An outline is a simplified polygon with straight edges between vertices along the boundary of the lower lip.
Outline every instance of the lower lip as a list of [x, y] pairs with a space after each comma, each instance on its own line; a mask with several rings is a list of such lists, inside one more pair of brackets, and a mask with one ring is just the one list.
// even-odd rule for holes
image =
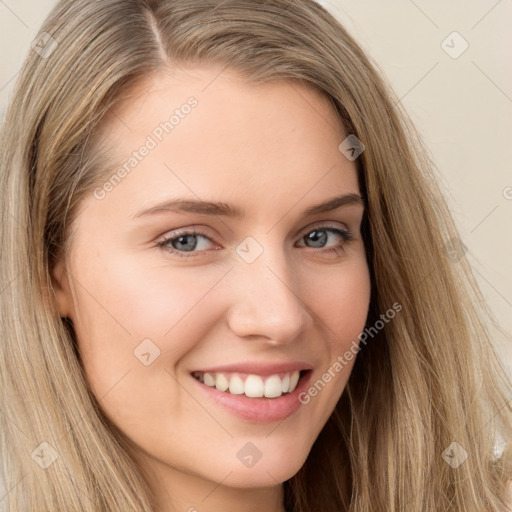
[[297, 386], [292, 393], [286, 393], [276, 398], [269, 398], [263, 397], [251, 398], [242, 393], [238, 395], [220, 391], [213, 387], [207, 386], [192, 376], [191, 377], [199, 386], [202, 391], [219, 405], [240, 418], [251, 422], [260, 423], [266, 423], [284, 420], [298, 410], [302, 404], [299, 400], [300, 393], [306, 389], [311, 376], [312, 371], [308, 370], [299, 380]]

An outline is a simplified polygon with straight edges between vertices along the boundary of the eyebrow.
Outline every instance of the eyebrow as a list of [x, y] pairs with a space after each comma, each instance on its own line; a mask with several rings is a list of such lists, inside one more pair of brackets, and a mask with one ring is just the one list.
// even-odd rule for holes
[[[175, 198], [163, 202], [142, 210], [135, 214], [132, 219], [138, 218], [142, 216], [162, 213], [166, 212], [189, 213], [196, 213], [200, 214], [225, 216], [235, 218], [243, 218], [246, 214], [242, 208], [222, 202], [205, 201], [186, 198]], [[331, 198], [321, 203], [312, 206], [303, 211], [301, 215], [310, 216], [320, 213], [328, 212], [347, 205], [360, 205], [365, 206], [366, 202], [359, 194], [351, 193]]]

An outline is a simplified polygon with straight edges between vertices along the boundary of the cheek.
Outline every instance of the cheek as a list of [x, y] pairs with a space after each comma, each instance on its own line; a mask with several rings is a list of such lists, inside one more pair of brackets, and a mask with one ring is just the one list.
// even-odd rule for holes
[[344, 351], [354, 340], [358, 343], [358, 336], [364, 328], [369, 308], [371, 288], [369, 271], [365, 258], [360, 258], [341, 268], [336, 275], [330, 274], [322, 280], [316, 279], [317, 287], [310, 289], [309, 293], [311, 297], [309, 304], [313, 306], [315, 314], [323, 321], [319, 324], [324, 327], [332, 350], [337, 352]]
[[[164, 371], [167, 367], [174, 375], [174, 365], [200, 340], [205, 338], [216, 314], [215, 305], [206, 297], [225, 272], [224, 268], [211, 269], [207, 272], [197, 268], [162, 266], [147, 268], [136, 258], [124, 258], [120, 256], [108, 258], [98, 255], [97, 259], [82, 259], [77, 266], [82, 272], [75, 272], [75, 286], [76, 314], [73, 322], [84, 367], [91, 385], [97, 396], [101, 397], [115, 386], [120, 389], [119, 379], [130, 371], [130, 380], [142, 370], [141, 379], [153, 379], [151, 369], [159, 368], [163, 370], [164, 380], [169, 381], [172, 377]], [[144, 359], [152, 363], [146, 367], [143, 363]]]
[[371, 292], [369, 271], [365, 258], [351, 260], [345, 265], [340, 265], [339, 271], [317, 279], [318, 286], [310, 291], [310, 304], [317, 319], [316, 324], [323, 334], [324, 344], [320, 343], [321, 363], [314, 373], [307, 388], [299, 395], [299, 400], [303, 405], [305, 414], [314, 419], [310, 440], [312, 445], [333, 412], [346, 386], [356, 359], [360, 333], [363, 331], [367, 317]]
[[[76, 286], [78, 319], [84, 331], [84, 338], [94, 343], [96, 339], [102, 350], [113, 349], [124, 351], [128, 348], [132, 349], [145, 338], [157, 340], [173, 338], [173, 333], [182, 330], [181, 324], [193, 315], [196, 321], [205, 318], [203, 309], [200, 318], [196, 313], [198, 305], [224, 274], [224, 269], [214, 269], [207, 272], [198, 268], [169, 266], [161, 265], [149, 268], [137, 258], [110, 257], [104, 264], [88, 265], [80, 278], [80, 286]], [[107, 336], [110, 340], [106, 346], [103, 341]]]

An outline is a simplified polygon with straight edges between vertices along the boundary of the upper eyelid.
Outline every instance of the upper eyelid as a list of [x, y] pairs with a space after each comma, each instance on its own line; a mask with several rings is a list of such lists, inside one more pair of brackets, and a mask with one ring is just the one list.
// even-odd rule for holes
[[[331, 223], [337, 223], [342, 225], [346, 230], [350, 229], [347, 223], [339, 221], [316, 221], [300, 229], [298, 233], [305, 231], [314, 229], [318, 227], [329, 227]], [[166, 234], [177, 232], [187, 233], [193, 231], [207, 231], [211, 229], [211, 228], [196, 224], [191, 225], [186, 227], [169, 230]], [[338, 226], [332, 226], [335, 227], [340, 227]]]

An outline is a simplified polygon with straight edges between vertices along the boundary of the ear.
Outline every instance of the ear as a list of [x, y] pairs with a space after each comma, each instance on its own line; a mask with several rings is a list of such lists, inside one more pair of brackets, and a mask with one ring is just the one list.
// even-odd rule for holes
[[72, 305], [73, 304], [71, 290], [69, 284], [69, 279], [64, 259], [60, 259], [54, 266], [52, 273], [52, 285], [54, 289], [54, 294], [56, 298], [58, 313], [61, 317], [71, 317]]

